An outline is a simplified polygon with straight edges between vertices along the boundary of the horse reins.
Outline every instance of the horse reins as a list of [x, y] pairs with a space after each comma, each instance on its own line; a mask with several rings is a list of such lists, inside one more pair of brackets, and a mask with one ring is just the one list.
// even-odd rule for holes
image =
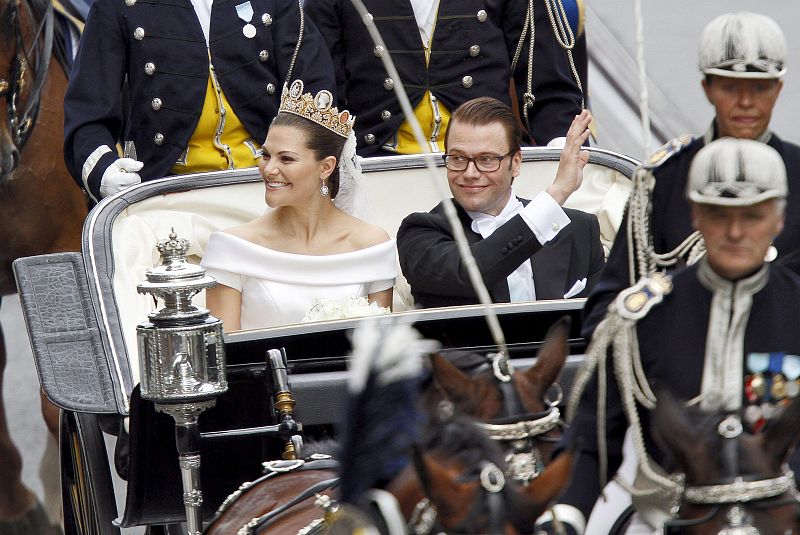
[[[30, 48], [25, 47], [21, 26], [20, 13], [16, 0], [9, 5], [12, 24], [15, 30], [15, 48], [14, 59], [8, 79], [0, 78], [0, 97], [5, 96], [8, 102], [8, 118], [12, 139], [17, 149], [21, 153], [30, 135], [39, 110], [43, 88], [52, 53], [54, 18], [52, 2], [48, 2], [44, 15], [34, 33]], [[23, 112], [19, 114], [17, 108], [25, 87], [25, 76], [30, 64], [35, 65], [33, 87]], [[25, 4], [33, 25], [36, 25], [35, 15], [29, 5]]]

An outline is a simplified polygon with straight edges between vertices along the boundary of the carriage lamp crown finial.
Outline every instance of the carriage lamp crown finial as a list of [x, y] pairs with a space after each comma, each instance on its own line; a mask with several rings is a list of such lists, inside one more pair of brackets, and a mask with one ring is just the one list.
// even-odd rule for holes
[[174, 258], [176, 259], [185, 258], [188, 253], [189, 247], [189, 240], [183, 238], [179, 238], [172, 227], [168, 239], [160, 240], [157, 245], [157, 248], [165, 260]]

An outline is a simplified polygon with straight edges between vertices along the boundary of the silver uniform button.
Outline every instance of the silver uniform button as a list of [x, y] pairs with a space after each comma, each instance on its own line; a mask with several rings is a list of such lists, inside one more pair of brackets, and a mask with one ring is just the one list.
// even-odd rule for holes
[[375, 136], [372, 134], [367, 134], [364, 138], [366, 143], [370, 145], [371, 145], [375, 144], [376, 140]]
[[473, 84], [473, 79], [471, 76], [467, 75], [462, 78], [462, 86], [465, 88], [471, 88]]
[[384, 47], [382, 45], [378, 45], [374, 47], [373, 52], [374, 56], [379, 58], [381, 57], [384, 51]]
[[373, 15], [370, 13], [368, 13], [363, 16], [363, 21], [365, 24], [369, 24], [373, 22]]
[[390, 119], [392, 115], [390, 111], [388, 110], [383, 110], [381, 113], [381, 117], [383, 121], [386, 121]]
[[149, 62], [145, 64], [145, 68], [144, 69], [146, 74], [149, 75], [153, 75], [156, 69], [155, 64], [151, 62]]
[[261, 62], [265, 62], [268, 60], [269, 56], [269, 54], [267, 50], [263, 50], [259, 52], [259, 59]]
[[125, 4], [130, 7], [131, 6], [135, 5], [136, 1], [137, 0], [125, 0]]
[[159, 146], [163, 144], [165, 139], [163, 134], [159, 133], [156, 133], [154, 137], [154, 143]]
[[469, 49], [469, 54], [471, 57], [475, 57], [479, 55], [480, 53], [480, 46], [478, 45], [472, 45]]
[[270, 83], [268, 85], [267, 83], [266, 89], [267, 93], [271, 95], [275, 94], [275, 92], [276, 88], [274, 84]]
[[477, 20], [482, 23], [486, 21], [487, 19], [487, 14], [485, 10], [479, 10], [476, 15], [477, 16]]
[[151, 104], [152, 109], [156, 111], [160, 109], [162, 105], [162, 101], [160, 98], [156, 97], [157, 98], [152, 99]]
[[388, 91], [392, 90], [394, 86], [394, 81], [390, 78], [386, 78], [383, 83], [383, 88]]
[[264, 13], [261, 18], [262, 23], [266, 26], [268, 26], [272, 24], [272, 16], [268, 13]]
[[134, 38], [141, 41], [144, 37], [145, 33], [143, 28], [141, 27], [137, 27], [134, 31]]

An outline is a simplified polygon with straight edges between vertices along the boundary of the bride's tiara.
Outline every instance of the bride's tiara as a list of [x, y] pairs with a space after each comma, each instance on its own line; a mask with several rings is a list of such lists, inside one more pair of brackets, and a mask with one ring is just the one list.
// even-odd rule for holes
[[339, 112], [333, 104], [333, 96], [328, 90], [321, 90], [315, 95], [308, 93], [303, 93], [304, 86], [302, 80], [295, 80], [288, 89], [284, 83], [280, 104], [279, 112], [291, 113], [308, 119], [345, 138], [349, 137], [353, 127], [355, 117], [346, 110]]

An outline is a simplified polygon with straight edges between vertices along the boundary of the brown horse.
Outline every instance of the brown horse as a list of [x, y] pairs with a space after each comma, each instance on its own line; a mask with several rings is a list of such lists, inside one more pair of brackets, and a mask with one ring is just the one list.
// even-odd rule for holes
[[[358, 330], [353, 337], [355, 347], [366, 343], [368, 347], [354, 350], [349, 400], [339, 450], [341, 457], [339, 492], [343, 501], [362, 506], [376, 516], [388, 533], [531, 533], [535, 520], [560, 493], [571, 475], [573, 456], [569, 453], [561, 456], [533, 480], [522, 482], [504, 476], [508, 471], [503, 449], [488, 437], [482, 428], [456, 411], [451, 403], [431, 403], [416, 405], [421, 393], [411, 362], [418, 359], [424, 343], [414, 348], [415, 340], [385, 331], [377, 335], [360, 335]], [[278, 489], [280, 477], [288, 477], [287, 485], [312, 464], [303, 462], [295, 472], [295, 477], [268, 474], [258, 485], [246, 485], [240, 496], [235, 496], [206, 532], [213, 535], [234, 532], [247, 523], [254, 532], [287, 533], [316, 533], [327, 532], [319, 521], [325, 514], [312, 506], [319, 489], [308, 486], [313, 483], [323, 486], [329, 495], [333, 484], [325, 479], [331, 475], [323, 471], [312, 481]], [[540, 354], [565, 352], [565, 324], [561, 323]], [[292, 460], [266, 464], [274, 472], [285, 472]], [[358, 381], [360, 370], [370, 370], [363, 382]], [[379, 347], [388, 340], [392, 340], [391, 348]], [[556, 376], [552, 376], [541, 380], [549, 385]], [[377, 484], [384, 490], [368, 490]], [[236, 507], [247, 500], [248, 506]], [[418, 408], [427, 408], [423, 416]]]
[[[505, 384], [496, 374], [491, 362], [476, 353], [459, 354], [453, 359], [437, 354], [432, 355], [432, 385], [426, 390], [426, 404], [431, 408], [445, 400], [451, 402], [457, 411], [477, 419], [490, 437], [502, 443], [508, 451], [507, 459], [515, 478], [525, 481], [537, 475], [542, 465], [549, 461], [560, 437], [563, 423], [557, 406], [558, 400], [548, 400], [548, 393], [555, 391], [560, 398], [560, 388], [555, 382], [560, 373], [568, 354], [569, 317], [565, 317], [552, 326], [548, 332], [543, 346], [538, 350], [536, 363], [526, 371], [513, 371]], [[462, 371], [461, 367], [470, 367], [475, 360], [484, 364], [473, 373]]]
[[[458, 533], [465, 534], [492, 533], [530, 533], [536, 520], [559, 495], [571, 476], [573, 458], [571, 453], [561, 455], [532, 483], [525, 485], [504, 478], [505, 463], [501, 449], [468, 420], [453, 419], [445, 422], [430, 422], [427, 435], [415, 451], [414, 460], [382, 491], [367, 492], [371, 504], [382, 504], [374, 509], [382, 514], [384, 525], [400, 525], [401, 529], [389, 528], [389, 533]], [[321, 519], [326, 516], [320, 506], [319, 495], [325, 495], [335, 499], [337, 482], [330, 460], [317, 458], [307, 461], [276, 461], [268, 464], [268, 474], [252, 483], [246, 483], [223, 504], [217, 517], [205, 531], [206, 535], [224, 535], [232, 533], [328, 533]], [[387, 498], [393, 502], [387, 506]]]
[[[47, 2], [30, 3], [26, 0], [0, 0], [0, 245], [0, 296], [17, 292], [10, 263], [18, 257], [61, 251], [79, 251], [81, 226], [87, 212], [86, 198], [67, 172], [63, 160], [63, 98], [68, 77], [51, 52], [52, 11]], [[15, 516], [25, 510], [31, 501], [31, 495], [20, 480], [21, 460], [18, 452], [11, 442], [0, 391], [0, 489], [0, 520]], [[5, 346], [0, 329], [0, 387], [6, 360]], [[46, 419], [51, 430], [57, 429], [57, 411], [50, 410]]]
[[678, 517], [668, 522], [664, 529], [667, 534], [701, 535], [722, 533], [763, 534], [800, 534], [800, 506], [794, 486], [794, 475], [784, 469], [784, 464], [800, 438], [800, 398], [794, 400], [777, 419], [773, 420], [764, 431], [754, 435], [743, 431], [738, 418], [723, 414], [709, 414], [687, 409], [667, 392], [660, 392], [652, 423], [654, 436], [663, 449], [671, 454], [676, 466], [686, 476]]

